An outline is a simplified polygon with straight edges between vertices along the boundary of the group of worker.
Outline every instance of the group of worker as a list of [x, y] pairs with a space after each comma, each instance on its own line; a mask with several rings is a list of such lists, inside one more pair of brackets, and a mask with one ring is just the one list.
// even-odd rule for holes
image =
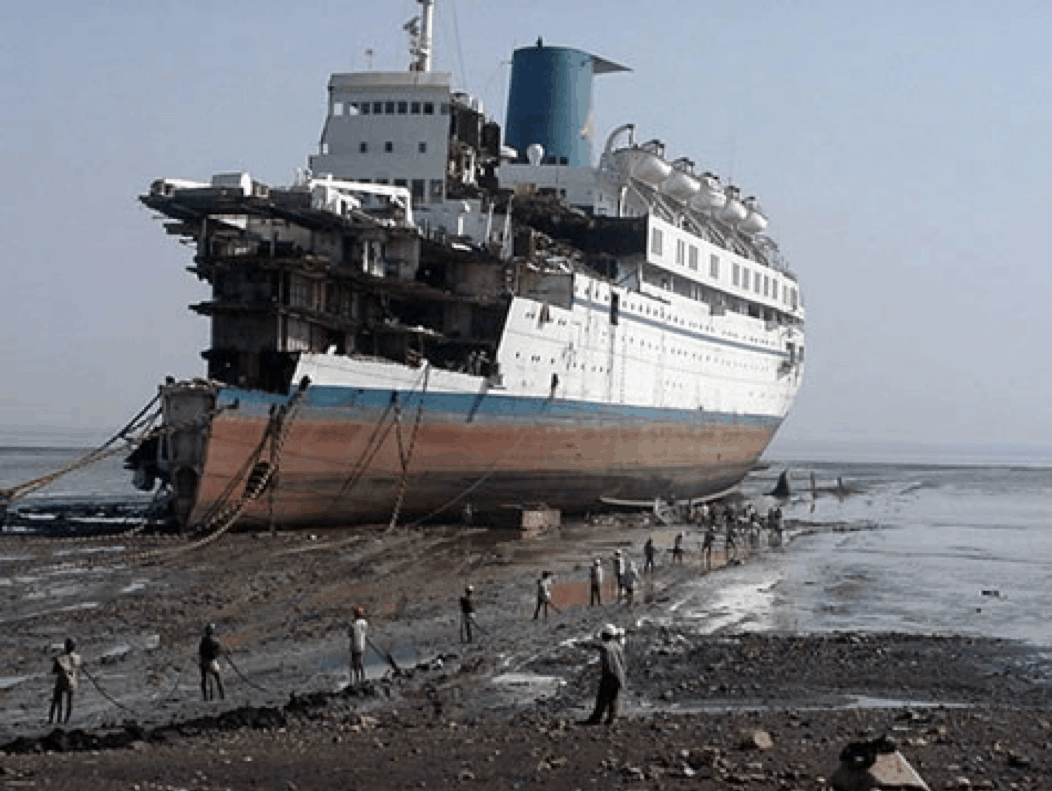
[[[735, 547], [735, 530], [757, 531], [765, 527], [770, 533], [769, 544], [780, 545], [783, 526], [781, 509], [776, 507], [769, 510], [764, 521], [750, 504], [739, 512], [734, 506], [718, 504], [712, 506], [702, 505], [692, 511], [692, 521], [705, 531], [701, 546], [702, 556], [709, 564], [717, 530], [724, 529], [728, 558]], [[618, 694], [625, 682], [624, 632], [609, 624], [600, 632], [601, 677], [595, 711], [586, 723], [598, 722], [605, 714], [608, 722], [616, 718]], [[77, 690], [83, 661], [72, 638], [66, 638], [63, 652], [53, 658], [52, 670], [56, 678], [48, 716], [49, 723], [68, 723], [71, 716], [73, 696]], [[204, 700], [225, 699], [219, 659], [229, 655], [216, 636], [216, 626], [210, 623], [205, 628], [198, 649], [201, 693]], [[350, 647], [350, 682], [355, 685], [365, 681], [364, 655], [368, 644], [368, 626], [362, 606], [355, 606], [348, 632]], [[633, 604], [640, 573], [636, 564], [617, 548], [611, 559], [618, 603]], [[478, 628], [473, 585], [468, 585], [460, 599], [460, 637], [463, 642], [471, 643]], [[547, 618], [551, 607], [555, 574], [544, 570], [536, 584], [536, 604], [532, 619]], [[597, 557], [590, 567], [590, 606], [603, 605], [603, 562]], [[644, 574], [655, 571], [655, 543], [649, 536], [643, 546]], [[676, 534], [670, 549], [672, 564], [683, 563], [685, 533], [681, 531]]]
[[[82, 657], [76, 650], [76, 641], [66, 637], [62, 652], [52, 658], [52, 671], [55, 679], [48, 717], [48, 724], [64, 724], [69, 722], [72, 714], [73, 697], [78, 689], [81, 670], [87, 674]], [[210, 623], [205, 627], [198, 649], [201, 693], [204, 700], [225, 699], [219, 659], [228, 653], [217, 638], [215, 625]]]

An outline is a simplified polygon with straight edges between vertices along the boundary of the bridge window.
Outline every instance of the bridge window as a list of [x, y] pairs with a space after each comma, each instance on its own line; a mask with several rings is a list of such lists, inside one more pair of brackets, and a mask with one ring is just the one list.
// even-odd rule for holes
[[691, 245], [689, 251], [688, 262], [690, 270], [698, 270], [698, 249], [695, 245]]
[[710, 254], [710, 276], [713, 278], [719, 278], [720, 261], [719, 256], [715, 254]]

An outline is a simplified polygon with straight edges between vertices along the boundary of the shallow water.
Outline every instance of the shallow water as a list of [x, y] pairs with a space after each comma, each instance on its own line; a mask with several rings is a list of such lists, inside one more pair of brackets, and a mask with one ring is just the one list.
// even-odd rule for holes
[[[795, 464], [793, 500], [784, 506], [785, 517], [803, 526], [822, 526], [822, 531], [797, 537], [786, 550], [765, 553], [748, 564], [698, 581], [675, 614], [704, 630], [885, 631], [956, 633], [1015, 639], [1042, 646], [1052, 646], [1052, 626], [1045, 615], [1052, 611], [1052, 532], [1047, 528], [1052, 506], [1052, 470], [1044, 468], [881, 464]], [[744, 488], [764, 509], [775, 501], [768, 496], [783, 465], [750, 476]], [[811, 497], [809, 472], [815, 471], [819, 496]], [[838, 476], [851, 493], [841, 497], [835, 493]], [[841, 524], [846, 532], [826, 529]]]

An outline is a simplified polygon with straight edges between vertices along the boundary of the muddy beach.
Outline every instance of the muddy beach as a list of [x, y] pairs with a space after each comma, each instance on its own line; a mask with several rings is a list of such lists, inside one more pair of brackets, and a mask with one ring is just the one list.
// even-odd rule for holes
[[[843, 745], [887, 733], [932, 788], [1047, 789], [1052, 767], [1045, 750], [1052, 737], [1048, 672], [1035, 653], [1020, 644], [947, 635], [695, 633], [667, 617], [670, 601], [704, 570], [692, 535], [685, 564], [673, 566], [667, 549], [675, 532], [629, 520], [575, 525], [530, 540], [485, 530], [240, 533], [189, 553], [173, 538], [146, 537], [81, 540], [4, 537], [0, 542], [0, 599], [5, 627], [0, 678], [0, 782], [5, 787], [124, 789], [477, 787], [810, 789], [825, 787]], [[578, 725], [590, 712], [598, 679], [593, 635], [607, 621], [628, 628], [629, 687], [620, 721], [612, 727]], [[603, 607], [587, 607], [588, 564], [601, 557], [609, 581], [609, 556], [620, 547], [642, 567], [642, 544], [651, 534], [660, 548], [656, 573], [647, 576], [632, 608], [614, 603], [609, 587]], [[76, 638], [86, 669], [68, 727], [47, 725], [51, 659], [67, 635]], [[196, 666], [196, 645], [207, 622], [214, 622], [233, 662], [224, 667], [225, 701], [202, 702]], [[375, 649], [367, 654], [368, 683], [349, 690], [347, 625], [354, 604], [365, 608]], [[470, 645], [460, 642], [457, 598], [469, 582], [477, 589], [480, 638]], [[535, 580], [543, 569], [555, 572], [554, 613], [533, 621]], [[790, 543], [765, 552], [799, 551]]]

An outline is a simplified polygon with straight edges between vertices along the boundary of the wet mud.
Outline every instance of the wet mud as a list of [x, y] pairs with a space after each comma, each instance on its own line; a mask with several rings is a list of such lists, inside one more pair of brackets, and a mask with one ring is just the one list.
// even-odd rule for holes
[[[194, 553], [180, 552], [178, 539], [145, 536], [84, 542], [6, 537], [0, 540], [0, 609], [8, 638], [1, 645], [0, 782], [43, 788], [222, 788], [551, 787], [817, 788], [834, 772], [840, 749], [851, 740], [888, 733], [932, 787], [1045, 788], [1052, 769], [1043, 747], [1051, 739], [1049, 669], [1042, 653], [1018, 644], [948, 635], [698, 633], [668, 617], [668, 603], [701, 574], [719, 575], [723, 555], [706, 571], [691, 534], [685, 564], [673, 566], [667, 550], [676, 531], [621, 518], [575, 525], [529, 540], [482, 529], [368, 530], [234, 535]], [[626, 627], [629, 682], [615, 726], [584, 727], [598, 681], [594, 635], [607, 621]], [[70, 725], [59, 729], [45, 722], [51, 687], [50, 659], [66, 636], [74, 636], [93, 680], [82, 678]], [[213, 621], [234, 662], [224, 665], [225, 701], [201, 701], [195, 653], [202, 626]], [[658, 570], [645, 577], [632, 608], [618, 604], [610, 578], [612, 552], [622, 548], [642, 567], [642, 544], [651, 534], [660, 549]], [[348, 688], [348, 622], [354, 605], [365, 606], [372, 641], [365, 685]], [[461, 643], [457, 598], [468, 583], [476, 587], [479, 631], [474, 643]], [[556, 575], [550, 616], [533, 620], [535, 580], [544, 569]], [[600, 557], [608, 580], [602, 607], [587, 607], [589, 565]], [[761, 750], [749, 734], [768, 733], [772, 746]], [[792, 542], [759, 552], [797, 552]], [[836, 527], [792, 525], [796, 531]]]

